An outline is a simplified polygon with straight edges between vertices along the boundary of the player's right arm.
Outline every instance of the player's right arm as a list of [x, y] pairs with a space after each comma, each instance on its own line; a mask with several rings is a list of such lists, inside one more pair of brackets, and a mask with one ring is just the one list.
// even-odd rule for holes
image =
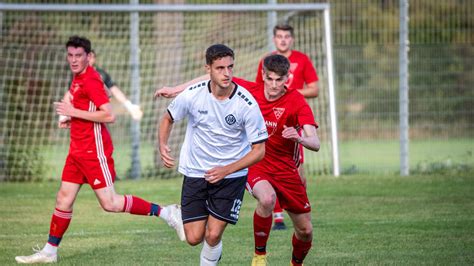
[[161, 96], [167, 98], [171, 98], [175, 97], [189, 86], [204, 80], [209, 80], [210, 78], [209, 74], [206, 74], [187, 82], [177, 85], [173, 87], [168, 87], [166, 86], [156, 90], [153, 97], [157, 98]]
[[170, 168], [172, 168], [175, 164], [175, 160], [171, 155], [171, 150], [168, 145], [168, 141], [173, 125], [174, 122], [172, 118], [168, 112], [166, 112], [161, 120], [160, 124], [159, 125], [158, 135], [157, 137], [159, 141], [159, 148], [161, 159], [165, 167]]
[[[58, 127], [63, 129], [70, 128], [71, 117], [63, 115], [59, 115], [58, 123]], [[72, 99], [73, 97], [69, 90], [64, 94], [62, 101], [72, 104]]]

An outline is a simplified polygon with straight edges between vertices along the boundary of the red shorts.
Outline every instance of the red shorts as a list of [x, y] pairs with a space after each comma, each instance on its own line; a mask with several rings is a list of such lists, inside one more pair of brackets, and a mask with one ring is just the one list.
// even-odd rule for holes
[[308, 199], [305, 187], [304, 186], [297, 170], [293, 173], [287, 173], [269, 174], [258, 169], [254, 169], [250, 168], [247, 179], [247, 189], [251, 194], [253, 188], [258, 181], [267, 180], [271, 184], [275, 191], [281, 207], [286, 210], [296, 214], [303, 213], [307, 213], [311, 211], [311, 206]]
[[88, 183], [94, 190], [106, 187], [112, 186], [114, 182], [116, 174], [114, 168], [114, 161], [112, 157], [104, 157], [103, 161], [98, 158], [88, 159], [83, 158], [79, 158], [76, 156], [69, 154], [66, 160], [62, 175], [62, 181], [80, 184]]

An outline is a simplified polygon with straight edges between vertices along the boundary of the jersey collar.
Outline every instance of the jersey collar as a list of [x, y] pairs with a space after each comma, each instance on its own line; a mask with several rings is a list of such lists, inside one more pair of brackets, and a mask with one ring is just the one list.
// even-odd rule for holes
[[[238, 86], [234, 81], [231, 82], [235, 85], [234, 89], [231, 94], [230, 93], [229, 99], [233, 99], [231, 98], [236, 94]], [[207, 82], [208, 92], [211, 93], [212, 93], [210, 86], [210, 84], [211, 80], [209, 80], [208, 84]]]

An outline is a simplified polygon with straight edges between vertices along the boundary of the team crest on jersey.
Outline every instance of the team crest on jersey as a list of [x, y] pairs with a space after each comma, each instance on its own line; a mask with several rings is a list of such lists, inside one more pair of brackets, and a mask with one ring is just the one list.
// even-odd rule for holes
[[80, 87], [79, 83], [72, 83], [71, 87], [70, 89], [72, 94], [76, 94], [75, 93]]
[[281, 116], [282, 116], [285, 111], [285, 108], [279, 108], [275, 107], [273, 108], [274, 114], [277, 120], [279, 120]]
[[236, 122], [236, 118], [231, 114], [230, 114], [226, 116], [225, 119], [225, 120], [228, 125], [232, 125]]

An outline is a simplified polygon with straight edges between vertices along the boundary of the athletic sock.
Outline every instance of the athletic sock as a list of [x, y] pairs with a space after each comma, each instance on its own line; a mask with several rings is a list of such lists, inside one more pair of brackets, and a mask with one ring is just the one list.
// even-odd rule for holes
[[[72, 211], [63, 211], [56, 208], [54, 212], [51, 219], [49, 235], [48, 241], [43, 250], [48, 253], [53, 254], [57, 252], [57, 248], [61, 242], [62, 238], [68, 227], [72, 218]], [[56, 247], [56, 248], [49, 247], [51, 246]]]
[[276, 198], [275, 206], [273, 212], [273, 216], [275, 224], [276, 223], [280, 223], [284, 222], [283, 210], [280, 205], [278, 198]]
[[222, 252], [222, 239], [216, 246], [212, 247], [204, 240], [203, 245], [200, 256], [200, 266], [212, 266], [217, 265], [220, 259]]
[[49, 254], [57, 254], [57, 251], [58, 247], [56, 246], [51, 245], [50, 243], [46, 243], [42, 250], [42, 252]]
[[123, 212], [127, 212], [131, 214], [138, 215], [140, 215], [159, 216], [162, 208], [159, 205], [151, 203], [140, 198], [132, 195], [124, 195], [124, 203]]
[[302, 265], [305, 258], [311, 248], [312, 244], [312, 241], [306, 242], [304, 242], [296, 238], [295, 234], [293, 234], [292, 241], [293, 248], [292, 259], [292, 265]]
[[261, 255], [265, 255], [266, 253], [266, 246], [267, 242], [270, 232], [272, 224], [272, 216], [264, 217], [259, 216], [255, 210], [253, 220], [254, 230], [255, 252], [256, 254]]

